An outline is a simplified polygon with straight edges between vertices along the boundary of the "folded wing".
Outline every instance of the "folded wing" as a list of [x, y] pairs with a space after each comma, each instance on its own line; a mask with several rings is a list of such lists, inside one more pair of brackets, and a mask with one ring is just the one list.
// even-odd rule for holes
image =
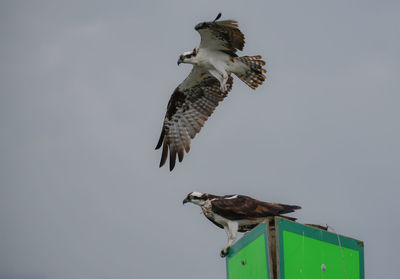
[[258, 218], [272, 216], [276, 216], [287, 213], [293, 212], [297, 209], [301, 209], [299, 206], [295, 206], [276, 203], [271, 203], [259, 201], [249, 197], [242, 195], [238, 195], [237, 198], [228, 198], [230, 197], [219, 199], [212, 201], [212, 211], [228, 219], [233, 220], [249, 219], [254, 218]]

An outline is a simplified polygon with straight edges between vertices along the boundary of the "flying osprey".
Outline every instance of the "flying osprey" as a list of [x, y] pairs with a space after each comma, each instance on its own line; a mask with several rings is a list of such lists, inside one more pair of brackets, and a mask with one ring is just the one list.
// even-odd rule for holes
[[[275, 203], [271, 203], [259, 201], [247, 196], [241, 195], [232, 195], [218, 196], [204, 193], [192, 192], [183, 200], [183, 204], [190, 202], [200, 206], [205, 216], [212, 222], [219, 227], [225, 229], [228, 236], [228, 241], [226, 246], [221, 251], [220, 256], [224, 257], [227, 255], [229, 247], [231, 247], [237, 236], [237, 232], [245, 232], [250, 230], [271, 216], [279, 216], [282, 214], [290, 213], [301, 208], [300, 206]], [[289, 218], [294, 220], [296, 218]]]
[[231, 20], [217, 21], [221, 16], [220, 12], [214, 21], [200, 23], [195, 26], [201, 37], [200, 45], [192, 51], [186, 52], [179, 56], [178, 64], [183, 63], [193, 64], [193, 68], [189, 75], [174, 91], [169, 101], [160, 137], [156, 149], [162, 148], [160, 167], [164, 165], [167, 159], [169, 150], [170, 162], [170, 171], [174, 168], [177, 154], [180, 163], [183, 159], [184, 151], [189, 152], [191, 139], [196, 135], [217, 106], [219, 102], [225, 98], [232, 87], [233, 79], [230, 73], [233, 73], [254, 90], [267, 78], [262, 74], [267, 71], [261, 67], [266, 63], [258, 56], [244, 56], [240, 57], [236, 54], [236, 50], [242, 50], [245, 42], [243, 33], [238, 29], [238, 22]]

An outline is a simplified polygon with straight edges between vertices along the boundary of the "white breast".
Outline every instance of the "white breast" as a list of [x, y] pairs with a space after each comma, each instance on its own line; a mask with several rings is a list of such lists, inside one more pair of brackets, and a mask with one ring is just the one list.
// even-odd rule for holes
[[208, 49], [200, 48], [197, 55], [196, 54], [198, 66], [204, 67], [206, 69], [215, 69], [220, 70], [224, 69], [226, 70], [231, 62], [230, 61], [230, 56], [227, 54], [220, 51], [216, 51]]
[[225, 227], [228, 226], [228, 223], [230, 220], [221, 216], [217, 214], [214, 214], [214, 218], [215, 222], [219, 223], [220, 224]]

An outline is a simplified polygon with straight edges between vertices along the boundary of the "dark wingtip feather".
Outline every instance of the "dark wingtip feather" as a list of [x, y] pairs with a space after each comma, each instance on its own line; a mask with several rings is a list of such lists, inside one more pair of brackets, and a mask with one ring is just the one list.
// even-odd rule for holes
[[222, 15], [222, 14], [220, 11], [217, 16], [214, 20], [213, 22], [217, 21]]
[[286, 205], [284, 206], [285, 208], [284, 213], [290, 213], [295, 211], [296, 210], [301, 209], [301, 207], [296, 205]]
[[163, 142], [165, 134], [165, 132], [164, 127], [161, 132], [161, 134], [158, 142], [155, 149], [156, 150], [160, 148]]
[[185, 146], [185, 150], [187, 154], [190, 150], [190, 144], [186, 144]]
[[182, 161], [184, 157], [184, 149], [182, 148], [178, 150], [178, 156], [179, 162], [183, 162]]
[[159, 167], [162, 167], [165, 163], [167, 159], [168, 151], [168, 144], [165, 142], [164, 141], [162, 154], [160, 162]]
[[176, 153], [175, 149], [170, 148], [170, 171], [172, 171], [174, 169], [176, 161]]

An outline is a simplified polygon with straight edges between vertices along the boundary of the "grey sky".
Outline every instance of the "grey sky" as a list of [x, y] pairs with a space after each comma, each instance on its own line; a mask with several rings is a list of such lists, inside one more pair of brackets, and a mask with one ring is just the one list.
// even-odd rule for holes
[[[225, 261], [218, 256], [226, 240], [225, 233], [201, 216], [198, 206], [182, 206], [182, 199], [192, 190], [220, 194], [243, 193], [262, 200], [302, 205], [303, 209], [294, 215], [303, 223], [329, 224], [342, 234], [364, 240], [367, 278], [395, 278], [398, 273], [399, 190], [400, 178], [399, 84], [400, 68], [400, 3], [396, 1], [235, 1], [212, 1], [84, 1], [0, 1], [0, 278], [23, 279], [118, 278], [225, 278]], [[246, 37], [244, 55], [262, 54], [267, 63], [268, 81], [254, 92], [237, 79], [230, 94], [218, 108], [192, 143], [192, 150], [171, 174], [166, 167], [159, 169], [160, 152], [154, 151], [170, 94], [191, 70], [189, 65], [176, 66], [178, 55], [198, 45], [199, 36], [192, 27], [199, 22], [213, 19], [220, 10], [225, 18], [237, 19]]]

